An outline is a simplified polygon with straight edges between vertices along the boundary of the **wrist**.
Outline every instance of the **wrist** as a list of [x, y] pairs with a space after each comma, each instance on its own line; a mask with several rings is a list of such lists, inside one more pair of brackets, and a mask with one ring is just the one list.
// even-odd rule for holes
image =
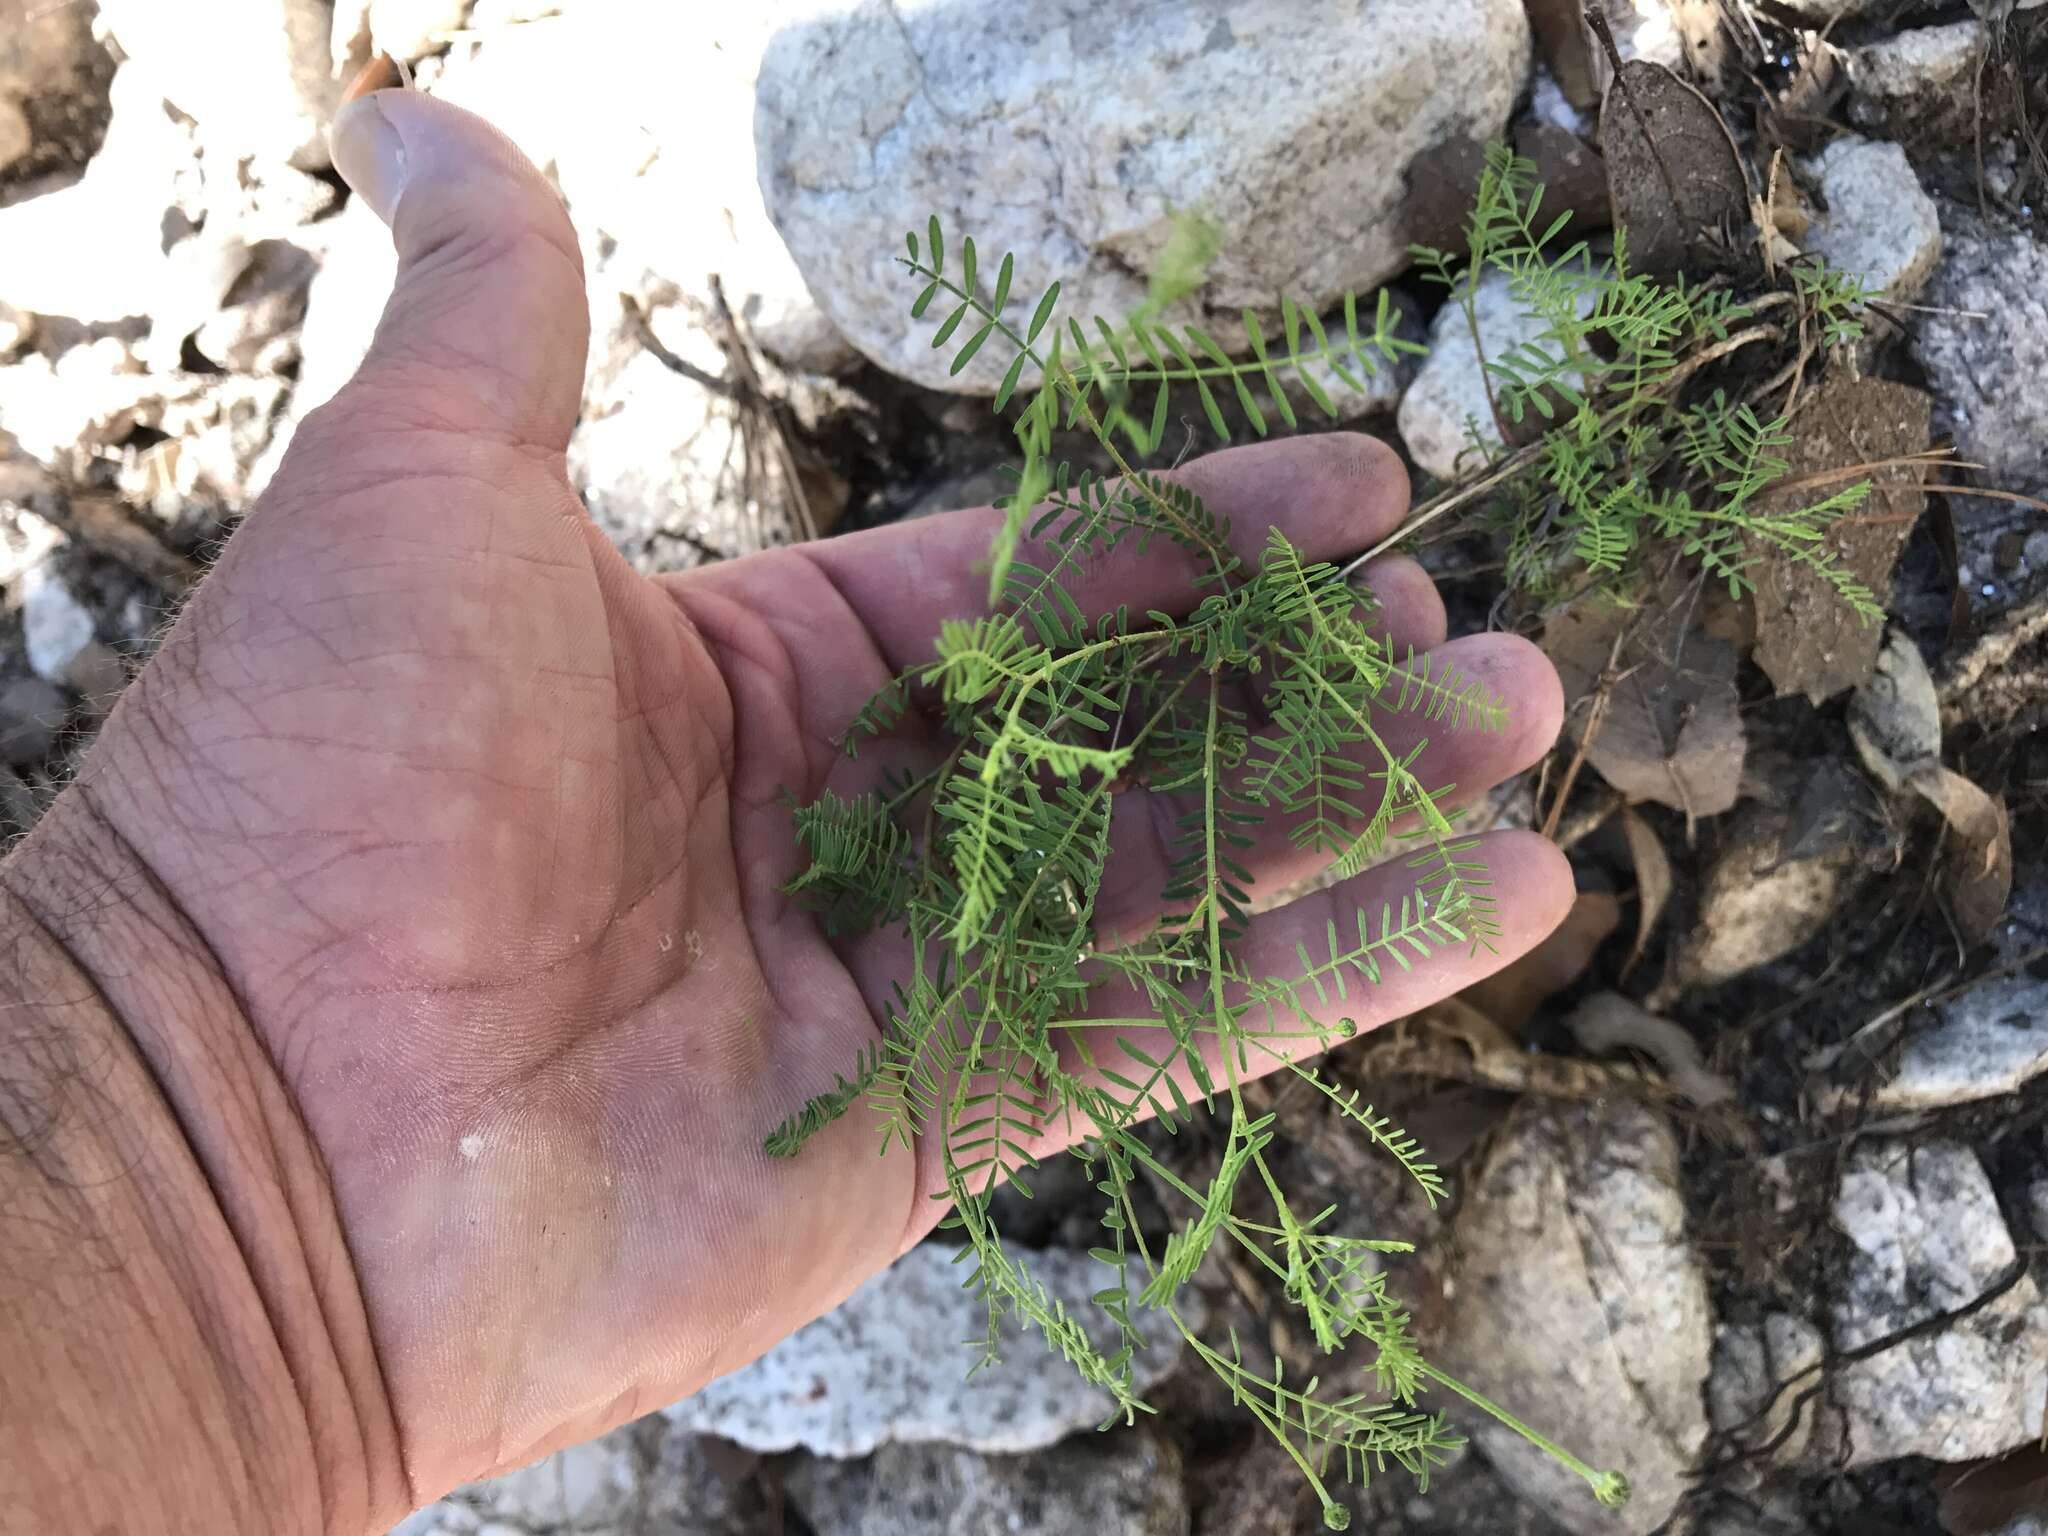
[[320, 1160], [227, 977], [170, 895], [79, 786], [63, 795], [38, 830], [0, 866], [0, 1198], [0, 1351], [30, 1366], [12, 1377], [40, 1382], [39, 1399], [1, 1438], [1, 1482], [30, 1490], [9, 1516], [41, 1516], [40, 1529], [127, 1529], [140, 1517], [166, 1531], [361, 1532], [387, 1524], [410, 1507], [397, 1446], [348, 1252]]

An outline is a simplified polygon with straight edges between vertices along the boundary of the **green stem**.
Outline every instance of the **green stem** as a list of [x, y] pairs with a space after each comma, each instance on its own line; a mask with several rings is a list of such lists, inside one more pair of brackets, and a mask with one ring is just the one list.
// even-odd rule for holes
[[1617, 1507], [1630, 1496], [1626, 1478], [1618, 1471], [1598, 1471], [1469, 1386], [1425, 1361], [1421, 1365], [1422, 1374], [1467, 1400], [1551, 1456], [1561, 1464], [1586, 1480], [1601, 1503]]

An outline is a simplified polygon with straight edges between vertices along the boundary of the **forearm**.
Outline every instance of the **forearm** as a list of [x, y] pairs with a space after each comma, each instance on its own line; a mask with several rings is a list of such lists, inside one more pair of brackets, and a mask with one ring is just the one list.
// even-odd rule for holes
[[230, 985], [175, 906], [75, 790], [0, 871], [0, 1362], [0, 1531], [362, 1532], [403, 1509], [396, 1449], [350, 1266], [320, 1168], [271, 1064], [240, 1017]]

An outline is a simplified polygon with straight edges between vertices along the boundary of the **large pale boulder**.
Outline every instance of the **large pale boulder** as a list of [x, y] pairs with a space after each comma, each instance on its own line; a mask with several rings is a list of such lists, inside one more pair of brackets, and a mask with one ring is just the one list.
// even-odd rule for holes
[[1634, 1496], [1619, 1512], [1599, 1505], [1582, 1479], [1502, 1425], [1459, 1409], [1453, 1413], [1511, 1487], [1571, 1532], [1594, 1536], [1645, 1536], [1664, 1527], [1690, 1483], [1709, 1429], [1702, 1388], [1709, 1374], [1713, 1315], [1703, 1267], [1686, 1236], [1676, 1137], [1668, 1122], [1642, 1105], [1615, 1103], [1538, 1110], [1512, 1119], [1470, 1180], [1457, 1221], [1456, 1252], [1441, 1335], [1433, 1344], [1438, 1363], [1600, 1469], [1620, 1469], [1629, 1479]]
[[1235, 330], [1240, 307], [1273, 308], [1282, 294], [1324, 308], [1347, 289], [1367, 289], [1407, 265], [1406, 171], [1422, 152], [1454, 138], [1486, 138], [1501, 131], [1528, 70], [1529, 26], [1516, 0], [1203, 0], [1176, 6], [1078, 0], [1028, 6], [835, 1], [782, 28], [760, 67], [755, 130], [763, 194], [812, 292], [844, 336], [876, 362], [921, 384], [993, 392], [1009, 358], [991, 345], [956, 379], [928, 340], [935, 317], [912, 321], [903, 236], [935, 213], [955, 237], [974, 236], [991, 280], [997, 255], [1015, 252], [1019, 318], [1049, 281], [1062, 282], [1066, 314], [1121, 317], [1139, 302], [1184, 210], [1213, 221], [1219, 249], [1187, 313], [1214, 312], [1216, 330]]

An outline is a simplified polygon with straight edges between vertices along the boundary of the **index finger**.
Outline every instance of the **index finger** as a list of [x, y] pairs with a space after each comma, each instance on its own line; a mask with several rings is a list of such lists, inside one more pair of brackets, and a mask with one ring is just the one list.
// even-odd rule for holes
[[[1250, 566], [1256, 564], [1270, 528], [1277, 528], [1312, 560], [1334, 559], [1373, 545], [1398, 525], [1408, 506], [1408, 476], [1393, 449], [1369, 435], [1343, 432], [1245, 445], [1201, 457], [1170, 473], [1170, 478], [1199, 494], [1213, 516], [1229, 525], [1229, 547]], [[979, 508], [848, 535], [801, 547], [800, 555], [820, 567], [855, 611], [895, 672], [928, 660], [941, 620], [987, 613], [986, 557], [1004, 514], [994, 508]], [[1196, 555], [1161, 537], [1141, 551], [1136, 540], [1076, 559], [1060, 582], [1084, 614], [1096, 615], [1125, 604], [1134, 611], [1185, 611], [1205, 566]], [[1042, 567], [1049, 560], [1045, 546], [1024, 540], [1018, 558]]]

